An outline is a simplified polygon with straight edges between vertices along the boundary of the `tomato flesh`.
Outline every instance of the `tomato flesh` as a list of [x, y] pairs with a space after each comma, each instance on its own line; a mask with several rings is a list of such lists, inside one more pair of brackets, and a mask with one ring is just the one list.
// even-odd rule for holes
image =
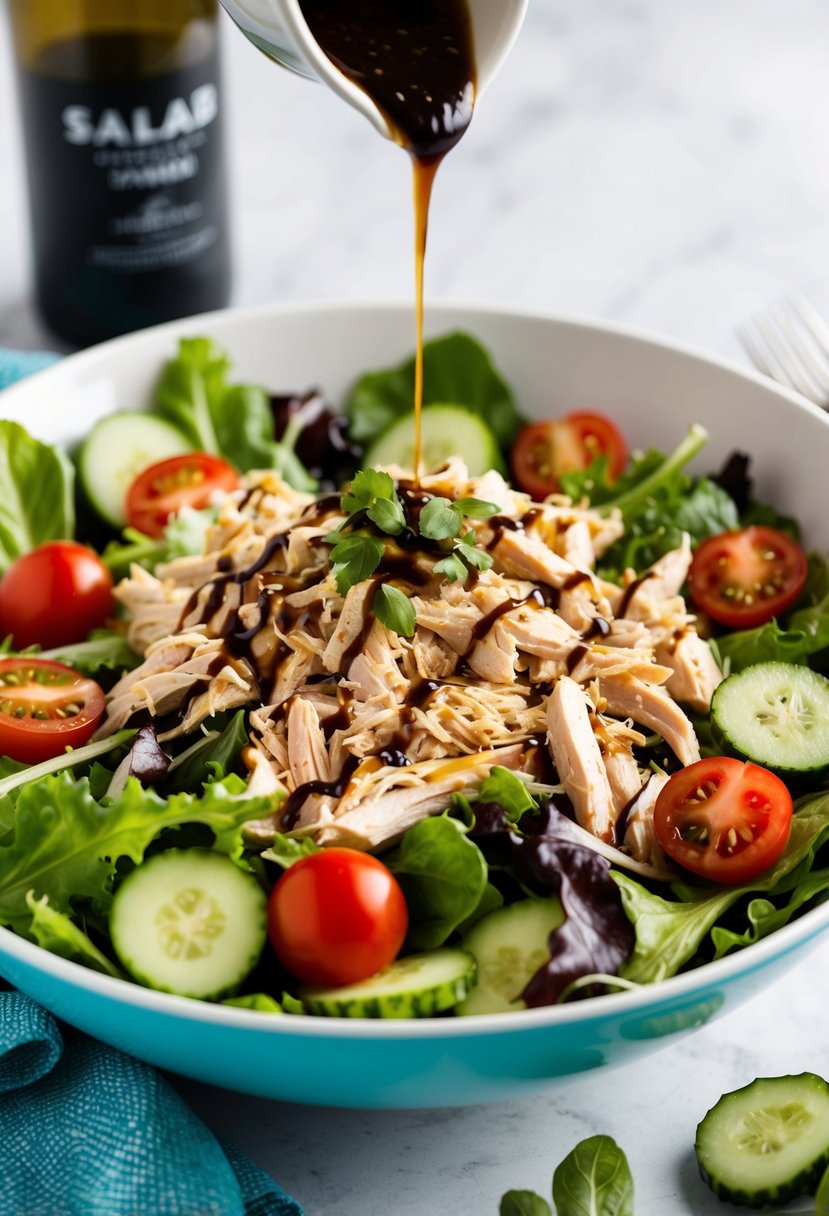
[[126, 514], [129, 525], [152, 537], [160, 537], [169, 519], [187, 506], [196, 509], [202, 509], [209, 505], [212, 497], [217, 491], [229, 492], [237, 488], [239, 481], [236, 471], [225, 461], [208, 453], [194, 452], [160, 461], [143, 470], [131, 485], [126, 498]]
[[306, 983], [337, 986], [360, 982], [382, 970], [394, 960], [403, 943], [408, 926], [408, 909], [400, 886], [386, 866], [370, 855], [346, 848], [325, 848], [296, 862], [285, 871], [271, 894], [268, 911], [269, 936], [274, 952], [289, 972]]
[[0, 660], [0, 753], [21, 762], [32, 764], [61, 755], [68, 747], [77, 748], [90, 740], [104, 712], [105, 696], [98, 684], [66, 665], [38, 658], [17, 657]]
[[104, 624], [113, 609], [111, 573], [93, 550], [71, 541], [57, 541], [45, 544], [17, 559], [9, 568], [0, 582], [0, 636], [13, 635], [16, 648], [23, 649], [35, 643], [47, 648], [83, 641], [91, 630]]
[[728, 531], [703, 541], [696, 551], [690, 568], [689, 581], [693, 600], [708, 616], [722, 624], [735, 628], [754, 628], [782, 614], [796, 602], [805, 586], [808, 570], [807, 558], [801, 547], [787, 535], [769, 527], [754, 525], [741, 530]]
[[521, 488], [537, 501], [559, 491], [561, 475], [566, 472], [585, 469], [598, 456], [606, 457], [609, 480], [615, 481], [623, 470], [627, 459], [627, 448], [623, 436], [612, 420], [604, 415], [589, 411], [575, 411], [562, 418], [528, 425], [519, 434], [514, 445], [511, 461], [514, 479]]
[[674, 774], [661, 791], [654, 808], [653, 821], [657, 841], [665, 853], [680, 865], [696, 874], [719, 883], [734, 885], [748, 882], [770, 868], [782, 855], [789, 838], [793, 808], [791, 795], [781, 779], [760, 766], [731, 757], [714, 757], [701, 760]]

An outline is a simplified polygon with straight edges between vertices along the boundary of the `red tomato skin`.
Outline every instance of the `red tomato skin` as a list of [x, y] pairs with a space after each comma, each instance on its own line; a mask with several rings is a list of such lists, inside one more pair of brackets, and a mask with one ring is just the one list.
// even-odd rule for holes
[[[18, 719], [11, 714], [0, 710], [0, 754], [23, 763], [34, 764], [63, 754], [67, 747], [78, 748], [89, 741], [103, 715], [105, 707], [105, 696], [102, 689], [91, 679], [82, 675], [66, 665], [33, 656], [31, 659], [9, 658], [0, 661], [0, 679], [7, 671], [28, 667], [66, 677], [65, 696], [54, 699], [43, 697], [43, 706], [70, 702], [81, 695], [84, 702], [82, 713], [66, 719], [35, 720], [30, 717]], [[30, 697], [27, 685], [0, 688], [0, 701], [6, 698], [14, 702], [18, 699], [37, 703], [36, 688]]]
[[[748, 629], [757, 627], [784, 613], [794, 605], [802, 592], [808, 573], [808, 561], [803, 550], [793, 539], [774, 529], [760, 525], [753, 525], [743, 529], [726, 532], [704, 540], [695, 552], [689, 573], [689, 583], [694, 603], [717, 623], [736, 629]], [[737, 598], [729, 600], [719, 592], [723, 584], [734, 586], [758, 581], [763, 584], [773, 577], [781, 584], [775, 592], [756, 597], [749, 603]], [[765, 550], [775, 553], [775, 562], [765, 560], [760, 554]]]
[[71, 541], [54, 541], [43, 545], [14, 561], [0, 581], [0, 636], [13, 635], [16, 648], [23, 649], [34, 644], [49, 648], [83, 641], [91, 630], [104, 624], [113, 609], [112, 578], [108, 569], [93, 550]]
[[194, 452], [160, 461], [143, 470], [128, 489], [125, 506], [127, 521], [130, 526], [152, 537], [160, 537], [170, 517], [186, 506], [201, 509], [207, 506], [213, 493], [222, 490], [229, 492], [237, 488], [240, 479], [233, 467], [220, 458], [204, 452]]
[[559, 477], [565, 472], [586, 468], [595, 456], [603, 455], [607, 457], [609, 478], [612, 482], [622, 473], [627, 460], [627, 445], [619, 429], [609, 417], [593, 411], [575, 411], [561, 418], [527, 425], [519, 433], [514, 443], [511, 460], [513, 478], [517, 485], [537, 502], [560, 490]]
[[269, 939], [278, 958], [291, 974], [311, 985], [338, 986], [361, 982], [387, 967], [395, 959], [403, 943], [408, 926], [408, 909], [400, 886], [386, 866], [372, 856], [355, 850], [331, 847], [305, 857], [288, 868], [276, 884], [269, 900], [268, 917]]
[[[700, 760], [674, 774], [659, 794], [653, 812], [654, 831], [659, 845], [667, 855], [684, 868], [706, 879], [725, 885], [739, 885], [753, 880], [774, 865], [786, 848], [790, 833], [793, 809], [791, 793], [780, 778], [761, 766], [732, 757], [720, 756]], [[682, 833], [691, 824], [701, 824], [710, 829], [712, 839], [706, 844], [690, 842]], [[729, 848], [728, 832], [732, 827], [737, 835], [734, 849]], [[740, 838], [740, 828], [752, 835], [750, 842]], [[707, 795], [701, 802], [696, 795], [702, 787]]]

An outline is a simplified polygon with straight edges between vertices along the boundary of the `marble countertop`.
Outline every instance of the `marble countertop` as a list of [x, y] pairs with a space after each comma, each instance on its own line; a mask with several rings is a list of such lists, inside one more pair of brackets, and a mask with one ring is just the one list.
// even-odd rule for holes
[[[512, 56], [484, 99], [473, 127], [438, 179], [427, 269], [427, 297], [503, 302], [549, 311], [591, 314], [637, 324], [740, 359], [734, 327], [756, 308], [798, 287], [829, 312], [829, 12], [819, 0], [580, 0], [532, 0], [526, 26]], [[783, 982], [735, 1013], [631, 1069], [590, 1075], [537, 1097], [487, 1107], [385, 1114], [294, 1108], [178, 1082], [184, 1095], [215, 1130], [233, 1139], [304, 1203], [308, 1216], [494, 1216], [504, 1189], [528, 1186], [548, 1195], [552, 1168], [581, 1137], [601, 1131], [614, 1135], [628, 1152], [637, 1183], [637, 1216], [704, 1216], [725, 1211], [697, 1179], [692, 1150], [695, 1124], [721, 1093], [761, 1075], [812, 1070], [829, 1074], [825, 1018], [829, 989], [829, 944], [812, 955]], [[279, 72], [227, 27], [225, 44], [234, 173], [237, 304], [329, 298], [407, 298], [410, 291], [409, 181], [407, 160], [332, 95]], [[26, 215], [7, 30], [0, 25], [0, 346], [54, 346], [29, 301]]]

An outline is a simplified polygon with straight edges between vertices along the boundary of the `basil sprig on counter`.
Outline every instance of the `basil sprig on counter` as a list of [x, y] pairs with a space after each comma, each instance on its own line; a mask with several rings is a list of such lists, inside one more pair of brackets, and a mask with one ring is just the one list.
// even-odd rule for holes
[[[371, 577], [381, 564], [385, 550], [384, 536], [397, 537], [408, 527], [407, 520], [394, 481], [388, 473], [369, 468], [358, 472], [341, 498], [341, 507], [348, 517], [338, 529], [329, 533], [324, 540], [333, 546], [330, 554], [338, 593], [343, 596], [354, 586]], [[464, 498], [454, 501], [438, 495], [429, 499], [420, 512], [416, 533], [431, 542], [454, 542], [450, 551], [434, 564], [433, 570], [450, 581], [465, 582], [471, 569], [486, 570], [492, 566], [492, 557], [477, 545], [474, 530], [463, 531], [466, 519], [487, 519], [498, 513], [498, 505], [475, 498]], [[384, 584], [375, 589], [371, 611], [385, 626], [402, 636], [411, 637], [415, 633], [416, 617], [409, 597], [398, 588]]]

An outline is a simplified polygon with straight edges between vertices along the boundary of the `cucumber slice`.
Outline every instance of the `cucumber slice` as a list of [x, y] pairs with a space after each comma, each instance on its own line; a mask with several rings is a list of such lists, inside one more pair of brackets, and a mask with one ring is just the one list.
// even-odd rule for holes
[[400, 958], [378, 974], [360, 983], [334, 988], [311, 986], [300, 988], [298, 992], [307, 1012], [324, 1016], [351, 1018], [407, 1018], [428, 1017], [451, 1009], [467, 996], [475, 981], [475, 962], [471, 955], [460, 949], [447, 948]]
[[266, 897], [257, 880], [234, 864], [227, 856], [206, 849], [162, 851], [143, 863], [127, 877], [114, 897], [108, 924], [114, 949], [124, 968], [142, 985], [188, 997], [210, 999], [234, 990], [258, 961], [266, 938]]
[[[437, 469], [453, 456], [462, 456], [471, 477], [481, 476], [492, 468], [503, 470], [503, 462], [498, 443], [489, 427], [476, 415], [459, 406], [444, 404], [426, 406], [422, 414], [422, 463], [425, 470]], [[390, 426], [369, 448], [364, 463], [368, 467], [395, 465], [411, 471], [414, 463], [414, 412], [404, 416]]]
[[761, 765], [783, 772], [808, 772], [829, 766], [829, 681], [808, 668], [782, 662], [768, 662], [752, 666], [730, 676], [719, 685], [712, 698], [711, 711], [714, 725], [725, 741], [739, 754]]
[[463, 947], [476, 958], [478, 966], [478, 983], [470, 995], [456, 1011], [460, 1016], [508, 1012], [527, 1008], [520, 994], [528, 982], [551, 956], [549, 944], [550, 934], [563, 923], [565, 917], [561, 902], [555, 897], [548, 899], [526, 899], [492, 912], [476, 924], [462, 942]]
[[125, 505], [127, 491], [137, 475], [150, 465], [170, 457], [191, 452], [194, 445], [171, 423], [144, 413], [125, 413], [111, 415], [99, 421], [88, 435], [78, 455], [78, 469], [81, 485], [91, 505], [100, 516], [118, 529], [126, 524]]
[[829, 1161], [829, 1085], [815, 1074], [805, 1074], [758, 1079], [743, 1088], [724, 1095], [705, 1116], [697, 1128], [695, 1150], [702, 1178], [721, 1199], [752, 1208], [778, 1207], [801, 1195], [812, 1195]]

